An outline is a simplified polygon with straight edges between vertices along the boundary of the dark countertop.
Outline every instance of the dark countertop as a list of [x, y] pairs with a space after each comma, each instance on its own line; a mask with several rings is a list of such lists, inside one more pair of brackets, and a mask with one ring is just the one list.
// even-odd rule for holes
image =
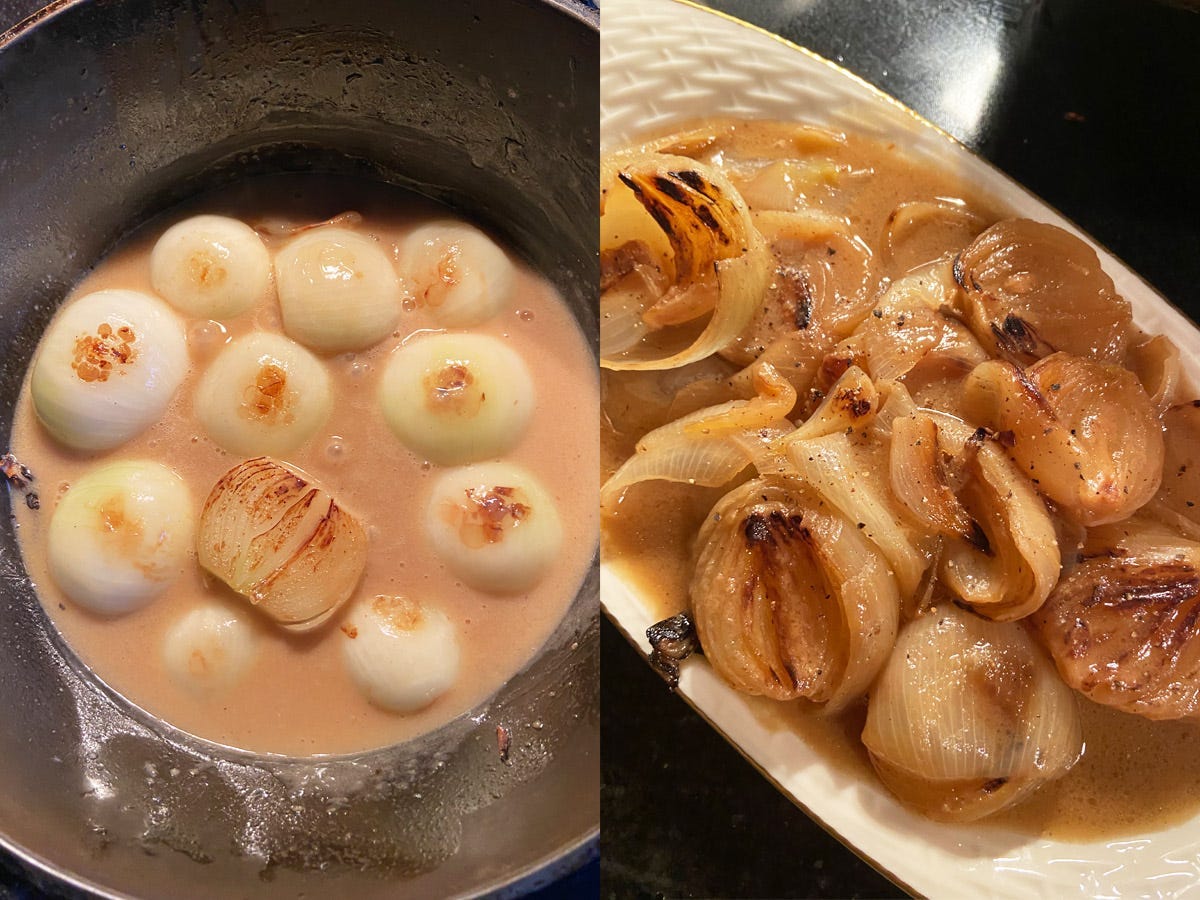
[[[758, 0], [711, 0], [706, 4], [767, 28], [839, 62], [945, 128], [1079, 224], [1194, 319], [1200, 318], [1200, 70], [1200, 14], [1150, 0], [926, 0], [796, 0], [768, 3]], [[788, 802], [682, 701], [672, 695], [608, 623], [603, 634], [602, 881], [603, 897], [877, 897], [903, 894]]]

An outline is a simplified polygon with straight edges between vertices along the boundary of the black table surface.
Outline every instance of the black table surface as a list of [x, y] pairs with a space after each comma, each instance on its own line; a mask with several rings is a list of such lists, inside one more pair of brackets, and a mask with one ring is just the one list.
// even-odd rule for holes
[[[1076, 222], [1195, 320], [1200, 312], [1200, 13], [1148, 0], [710, 0], [707, 5], [774, 31], [843, 65], [943, 127]], [[602, 890], [604, 897], [884, 897], [904, 894], [790, 803], [683, 702], [670, 694], [616, 629], [606, 624], [602, 648]]]

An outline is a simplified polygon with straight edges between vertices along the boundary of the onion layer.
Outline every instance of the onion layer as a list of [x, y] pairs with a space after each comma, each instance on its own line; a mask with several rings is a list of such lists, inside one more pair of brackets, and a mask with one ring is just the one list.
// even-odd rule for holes
[[713, 487], [728, 483], [752, 461], [745, 444], [733, 438], [768, 429], [768, 437], [774, 437], [782, 427], [790, 430], [790, 423], [784, 418], [796, 403], [795, 389], [768, 364], [758, 368], [755, 380], [756, 397], [749, 400], [736, 400], [703, 409], [673, 421], [645, 435], [638, 443], [635, 455], [629, 458], [601, 488], [601, 506], [612, 512], [627, 488], [642, 481], [655, 479]]
[[1130, 522], [1105, 527], [1100, 534], [1090, 534], [1086, 553], [1095, 554], [1065, 575], [1033, 620], [1043, 643], [1049, 649], [1064, 680], [1093, 701], [1153, 719], [1170, 719], [1200, 716], [1200, 544], [1177, 537], [1160, 524], [1136, 518]]

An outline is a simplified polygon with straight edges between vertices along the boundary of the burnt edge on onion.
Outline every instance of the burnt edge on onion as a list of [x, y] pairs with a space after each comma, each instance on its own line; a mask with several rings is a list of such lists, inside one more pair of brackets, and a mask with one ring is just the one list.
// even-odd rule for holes
[[667, 683], [670, 690], [674, 691], [678, 685], [680, 668], [679, 663], [694, 653], [702, 652], [692, 619], [686, 611], [673, 616], [651, 625], [646, 631], [646, 636], [651, 646], [650, 662], [653, 667]]

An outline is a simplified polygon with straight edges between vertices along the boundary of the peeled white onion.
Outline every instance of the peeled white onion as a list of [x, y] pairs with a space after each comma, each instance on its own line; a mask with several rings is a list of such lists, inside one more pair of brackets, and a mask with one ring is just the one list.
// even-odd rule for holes
[[366, 566], [367, 537], [359, 522], [339, 505], [329, 491], [311, 482], [307, 475], [264, 456], [242, 463], [225, 474], [210, 493], [201, 515], [197, 543], [199, 563], [285, 629], [304, 632], [322, 624], [350, 597]]
[[341, 227], [322, 227], [302, 234], [279, 252], [275, 260], [276, 282], [285, 333], [315, 351], [330, 353], [363, 350], [379, 342], [393, 330], [400, 313], [400, 285], [390, 259], [377, 243], [365, 235]]
[[415, 452], [440, 465], [454, 465], [494, 458], [513, 448], [525, 433], [535, 403], [533, 381], [522, 358], [498, 338], [476, 334], [437, 334], [408, 343], [393, 353], [384, 371], [379, 396], [386, 421], [403, 443]]
[[880, 778], [901, 800], [934, 819], [967, 822], [996, 812], [1070, 769], [1082, 753], [1082, 735], [1075, 695], [1058, 677], [1051, 665], [1020, 624], [989, 622], [947, 603], [928, 611], [903, 629], [871, 692], [863, 739]]
[[306, 349], [282, 336], [264, 332], [257, 332], [241, 338], [224, 348], [208, 368], [195, 388], [195, 412], [208, 435], [223, 449], [238, 456], [281, 455], [296, 449], [307, 441], [327, 419], [333, 404], [332, 388], [323, 363]]
[[170, 403], [187, 370], [189, 363], [183, 324], [165, 303], [142, 293], [125, 290], [106, 290], [89, 294], [68, 305], [49, 326], [33, 364], [30, 387], [34, 408], [41, 422], [59, 442], [79, 450], [111, 450], [157, 422]]
[[151, 282], [155, 291], [183, 313], [203, 319], [228, 319], [244, 313], [264, 299], [270, 288], [271, 261], [268, 251], [256, 232], [240, 220], [218, 215], [198, 215], [181, 221], [164, 232], [155, 245], [150, 258]]
[[162, 656], [166, 671], [173, 681], [186, 690], [201, 694], [227, 690], [239, 682], [256, 659], [259, 649], [254, 626], [233, 611], [219, 605], [207, 605], [192, 610], [177, 620], [166, 633], [162, 647]]
[[556, 559], [562, 540], [562, 528], [553, 497], [532, 474], [515, 465], [493, 461], [447, 471], [434, 484], [424, 517], [426, 534], [437, 555], [454, 574], [470, 586], [489, 593], [506, 594], [522, 593], [535, 585]]
[[442, 611], [408, 598], [382, 595], [354, 604], [341, 627], [343, 660], [353, 680], [372, 703], [387, 710], [402, 713], [414, 712], [429, 705], [453, 685], [459, 673], [460, 650], [457, 633], [454, 626]]
[[412, 285], [417, 297], [443, 325], [455, 328], [471, 327], [492, 318], [511, 305], [515, 284], [515, 267], [501, 248], [484, 233], [465, 223], [450, 221], [436, 221], [422, 226], [405, 237], [400, 249], [400, 270]]
[[91, 470], [73, 484], [53, 511], [48, 534], [47, 555], [51, 577], [69, 599], [92, 612], [110, 617], [141, 608], [163, 592], [182, 572], [191, 553], [194, 527], [192, 500], [182, 477], [159, 463], [138, 460], [109, 463]]

